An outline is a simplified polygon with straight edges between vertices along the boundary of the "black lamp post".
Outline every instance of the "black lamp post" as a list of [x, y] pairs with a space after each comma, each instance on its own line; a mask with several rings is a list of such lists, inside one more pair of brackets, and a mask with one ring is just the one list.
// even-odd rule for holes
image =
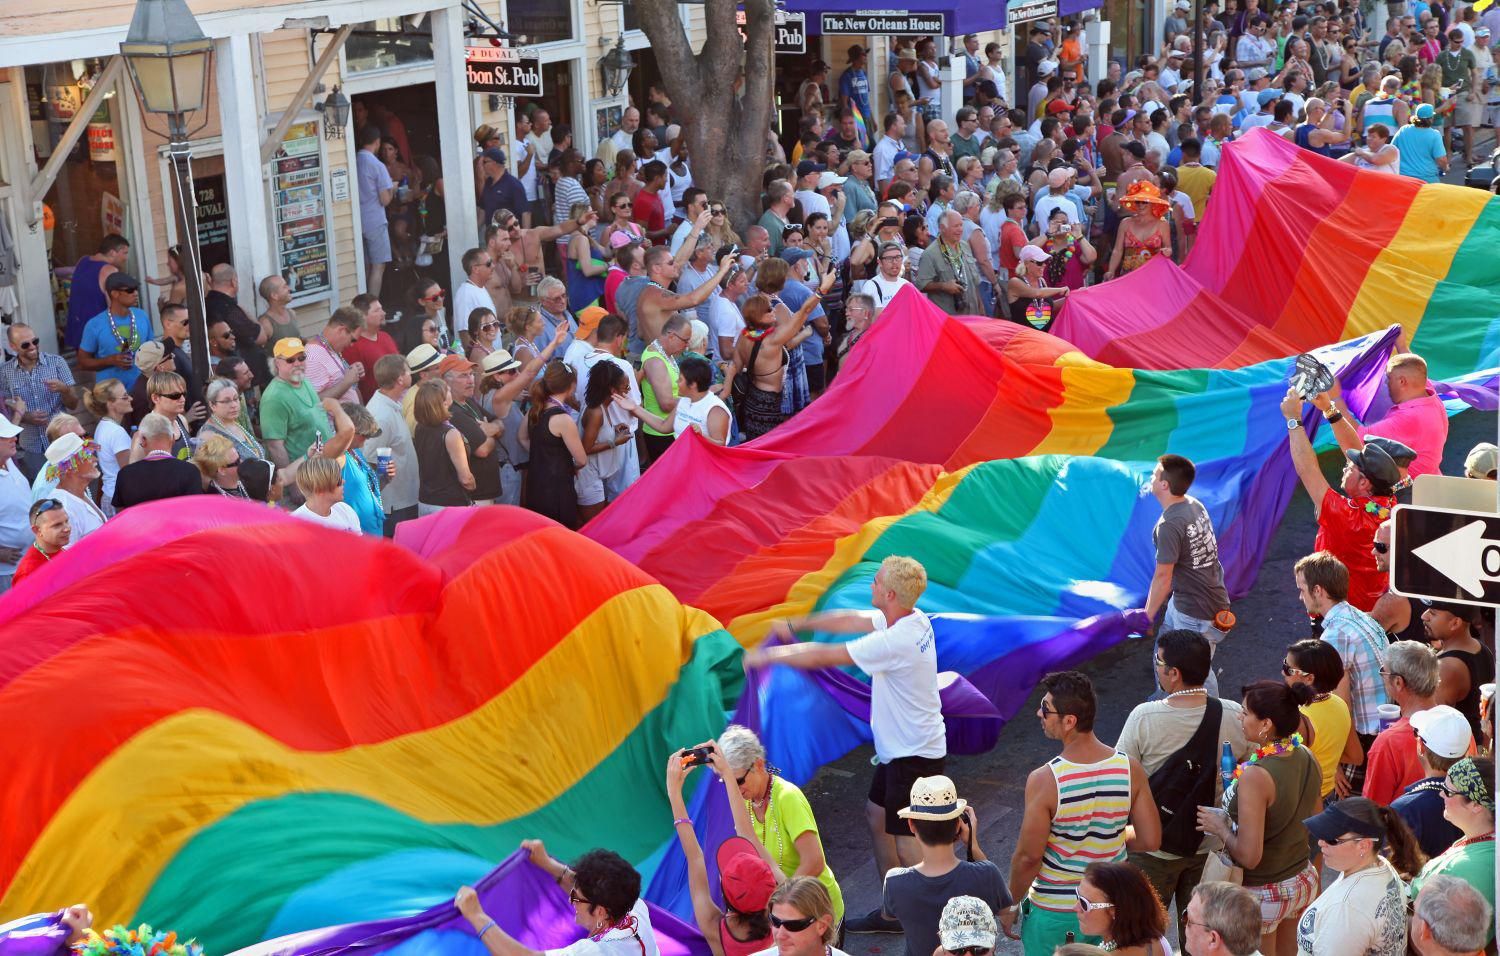
[[214, 45], [203, 33], [185, 0], [139, 0], [121, 50], [144, 112], [167, 117], [170, 158], [172, 162], [183, 275], [187, 292], [194, 393], [200, 395], [208, 376], [210, 359], [192, 175], [190, 165], [189, 123], [192, 115], [206, 109]]
[[341, 90], [341, 86], [335, 85], [330, 93], [325, 99], [313, 105], [324, 117], [325, 139], [343, 139], [351, 109], [351, 103]]
[[635, 62], [623, 45], [623, 37], [620, 37], [614, 46], [599, 60], [604, 86], [610, 98], [617, 96], [626, 88], [631, 73], [635, 66]]

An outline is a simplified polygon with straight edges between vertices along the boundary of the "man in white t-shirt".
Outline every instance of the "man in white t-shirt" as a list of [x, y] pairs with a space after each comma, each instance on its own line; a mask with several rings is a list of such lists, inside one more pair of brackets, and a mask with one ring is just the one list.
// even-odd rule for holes
[[[808, 642], [755, 647], [745, 652], [744, 662], [747, 669], [782, 663], [805, 671], [853, 664], [871, 675], [871, 727], [878, 764], [869, 792], [867, 815], [874, 841], [877, 869], [881, 874], [900, 866], [915, 866], [921, 859], [920, 847], [898, 812], [905, 806], [916, 778], [943, 774], [946, 751], [946, 733], [941, 709], [934, 632], [928, 616], [914, 606], [928, 584], [924, 567], [913, 558], [893, 555], [885, 558], [871, 585], [873, 612], [827, 611], [773, 625], [768, 638], [791, 641], [797, 631], [860, 635], [856, 640], [838, 643]], [[885, 918], [878, 905], [873, 912], [846, 924], [851, 932], [900, 931], [899, 922]]]
[[[537, 158], [530, 137], [532, 129], [529, 116], [519, 112], [515, 118], [515, 138], [512, 140], [510, 154], [514, 168], [513, 172], [521, 182], [529, 203], [535, 203], [538, 197], [537, 188], [538, 164], [545, 164], [547, 157]], [[531, 226], [531, 210], [511, 210], [522, 219], [524, 225]]]
[[641, 877], [630, 863], [612, 851], [597, 848], [584, 853], [571, 867], [550, 857], [541, 840], [524, 840], [521, 846], [529, 852], [531, 863], [544, 871], [571, 900], [575, 923], [587, 934], [567, 947], [535, 951], [514, 938], [485, 911], [483, 901], [473, 887], [461, 886], [454, 903], [492, 956], [661, 956], [646, 901], [640, 897]]
[[455, 291], [452, 320], [455, 330], [467, 330], [470, 315], [476, 309], [494, 310], [494, 303], [487, 287], [492, 276], [494, 262], [491, 254], [487, 249], [473, 248], [466, 251], [461, 258], [461, 265], [467, 278]]
[[875, 304], [875, 314], [877, 317], [901, 289], [911, 284], [902, 274], [906, 260], [905, 250], [901, 244], [894, 241], [887, 241], [879, 246], [877, 253], [877, 274], [856, 286], [855, 293], [869, 295]]

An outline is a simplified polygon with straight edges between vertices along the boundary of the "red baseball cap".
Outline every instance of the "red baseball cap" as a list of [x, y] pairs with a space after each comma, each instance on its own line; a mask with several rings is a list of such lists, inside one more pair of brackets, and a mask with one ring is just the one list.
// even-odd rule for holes
[[739, 836], [731, 836], [721, 843], [716, 854], [720, 884], [726, 904], [737, 912], [749, 914], [764, 912], [776, 888], [776, 882], [770, 866], [756, 851], [751, 841]]
[[1065, 100], [1055, 99], [1048, 104], [1048, 112], [1054, 115], [1062, 113], [1072, 112], [1072, 107]]

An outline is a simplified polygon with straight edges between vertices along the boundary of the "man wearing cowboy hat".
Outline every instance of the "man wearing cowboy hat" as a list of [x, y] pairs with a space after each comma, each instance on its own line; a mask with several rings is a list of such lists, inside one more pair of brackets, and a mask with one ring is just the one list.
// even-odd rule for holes
[[[921, 863], [892, 870], [885, 877], [882, 894], [882, 913], [896, 920], [905, 936], [905, 956], [929, 956], [940, 943], [940, 926], [947, 901], [956, 896], [972, 897], [982, 901], [993, 925], [993, 912], [1011, 905], [1011, 900], [1000, 869], [984, 855], [977, 838], [977, 816], [965, 800], [958, 798], [951, 778], [942, 775], [920, 778], [912, 785], [910, 805], [897, 812], [906, 820], [920, 847]], [[957, 841], [965, 843], [969, 860], [959, 860], [954, 848]], [[860, 932], [855, 926], [867, 921], [858, 917], [850, 921], [849, 931]]]

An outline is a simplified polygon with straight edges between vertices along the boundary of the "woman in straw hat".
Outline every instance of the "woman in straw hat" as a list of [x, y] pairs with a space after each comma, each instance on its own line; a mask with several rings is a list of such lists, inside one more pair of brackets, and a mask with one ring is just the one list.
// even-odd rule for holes
[[1119, 201], [1120, 208], [1131, 214], [1120, 222], [1108, 269], [1105, 275], [1106, 279], [1134, 271], [1147, 263], [1150, 259], [1162, 256], [1170, 259], [1173, 253], [1170, 226], [1164, 219], [1171, 203], [1163, 197], [1158, 186], [1148, 180], [1139, 180], [1131, 184], [1124, 198]]

